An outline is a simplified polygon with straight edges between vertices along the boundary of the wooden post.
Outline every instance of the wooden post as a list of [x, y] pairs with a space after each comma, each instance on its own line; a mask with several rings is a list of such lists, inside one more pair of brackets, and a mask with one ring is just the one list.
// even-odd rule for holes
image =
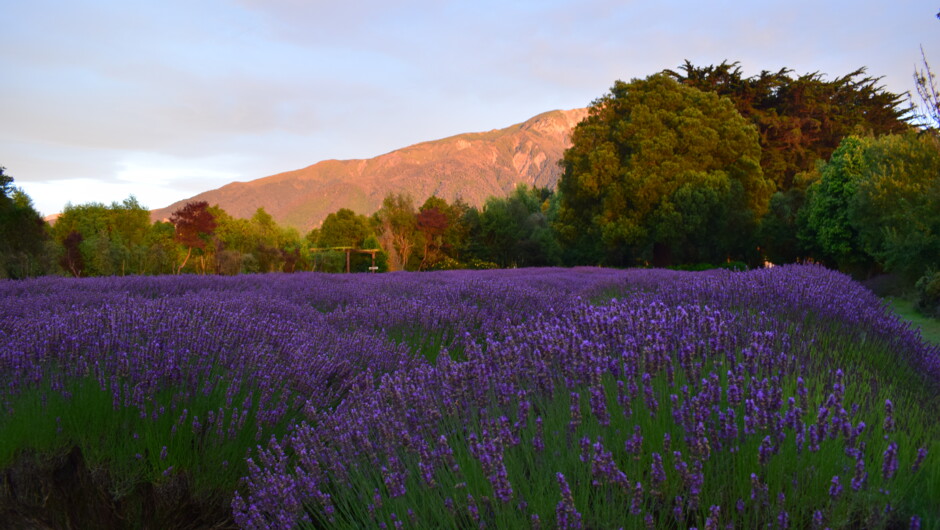
[[350, 262], [351, 248], [347, 248], [345, 253], [346, 255], [346, 273], [350, 273]]

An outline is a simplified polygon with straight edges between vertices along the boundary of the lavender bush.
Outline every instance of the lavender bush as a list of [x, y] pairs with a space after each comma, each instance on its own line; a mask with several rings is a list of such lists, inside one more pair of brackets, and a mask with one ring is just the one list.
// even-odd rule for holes
[[749, 528], [759, 526], [806, 528], [940, 527], [940, 426], [940, 351], [888, 312], [885, 305], [847, 277], [818, 267], [791, 266], [745, 273], [534, 269], [347, 276], [314, 274], [216, 277], [49, 279], [0, 283], [0, 466], [25, 449], [52, 451], [76, 444], [130, 487], [142, 481], [157, 483], [185, 473], [206, 491], [231, 495], [233, 520], [243, 528], [342, 527]]

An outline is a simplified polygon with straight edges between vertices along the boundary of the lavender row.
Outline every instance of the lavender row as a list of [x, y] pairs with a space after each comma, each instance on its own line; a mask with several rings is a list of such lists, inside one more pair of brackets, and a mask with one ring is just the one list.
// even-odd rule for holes
[[[748, 521], [776, 519], [780, 527], [844, 523], [868, 503], [880, 503], [872, 513], [864, 512], [868, 525], [889, 525], [903, 516], [890, 492], [897, 474], [909, 485], [929, 480], [918, 474], [937, 438], [936, 426], [918, 431], [919, 418], [907, 412], [896, 422], [892, 403], [848, 402], [847, 397], [871, 393], [863, 376], [834, 366], [821, 373], [819, 338], [847, 349], [858, 348], [860, 333], [890, 355], [919, 368], [935, 366], [938, 349], [924, 344], [868, 294], [846, 278], [813, 266], [746, 274], [687, 274], [640, 270], [624, 273], [624, 298], [601, 306], [582, 302], [519, 323], [493, 327], [466, 344], [466, 361], [441, 355], [437, 364], [386, 374], [377, 386], [357, 386], [339, 408], [303, 424], [281, 440], [272, 439], [249, 460], [250, 477], [233, 504], [237, 521], [247, 528], [292, 527], [297, 524], [352, 526], [422, 526], [442, 524], [441, 516], [475, 526], [525, 522], [565, 527], [625, 525], [680, 527], [691, 525], [748, 527]], [[732, 479], [725, 473], [730, 466], [751, 491], [714, 494]], [[544, 510], [546, 481], [552, 484], [557, 510]], [[818, 476], [802, 476], [800, 469], [815, 469]], [[928, 379], [923, 388], [931, 392], [937, 381]], [[906, 468], [899, 473], [899, 454], [903, 454]], [[924, 401], [937, 413], [936, 398]], [[883, 386], [899, 385], [885, 376]], [[612, 505], [626, 508], [606, 515]], [[834, 353], [830, 365], [844, 360]], [[796, 280], [802, 288], [787, 291]]]

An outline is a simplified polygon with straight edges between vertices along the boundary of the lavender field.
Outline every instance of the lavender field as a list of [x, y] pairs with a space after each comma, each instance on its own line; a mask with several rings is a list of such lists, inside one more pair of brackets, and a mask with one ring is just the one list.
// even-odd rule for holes
[[691, 273], [660, 270], [542, 269], [341, 275], [321, 274], [40, 279], [0, 282], [0, 517], [9, 527], [188, 528], [940, 528], [940, 347], [925, 343], [875, 296], [843, 275], [816, 266], [787, 266], [742, 273], [723, 271]]

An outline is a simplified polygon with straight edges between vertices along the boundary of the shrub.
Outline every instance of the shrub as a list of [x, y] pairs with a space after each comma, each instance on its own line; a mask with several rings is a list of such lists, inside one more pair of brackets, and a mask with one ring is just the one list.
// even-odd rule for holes
[[925, 315], [934, 318], [940, 318], [940, 271], [930, 272], [918, 280], [915, 286], [917, 297], [915, 305], [916, 309]]

